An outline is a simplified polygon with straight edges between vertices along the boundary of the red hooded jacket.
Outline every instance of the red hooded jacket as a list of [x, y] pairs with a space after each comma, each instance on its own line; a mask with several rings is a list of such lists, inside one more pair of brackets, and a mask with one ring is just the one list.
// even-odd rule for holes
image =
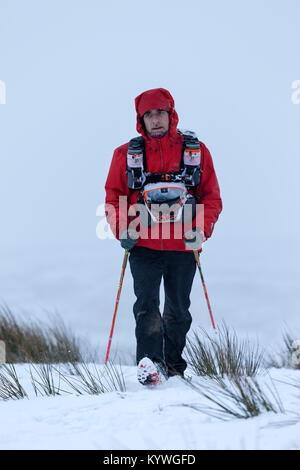
[[[177, 132], [178, 116], [174, 108], [174, 101], [170, 93], [162, 88], [145, 91], [134, 100], [137, 114], [137, 131], [144, 137], [147, 166], [147, 171], [153, 173], [165, 173], [179, 170], [182, 152], [183, 136]], [[129, 189], [127, 183], [127, 159], [129, 142], [115, 149], [105, 187], [106, 193], [106, 217], [113, 233], [118, 238], [128, 226], [131, 220], [128, 214], [128, 206], [136, 204], [140, 196], [140, 191]], [[222, 204], [219, 187], [210, 152], [204, 144], [200, 141], [202, 178], [196, 189], [190, 191], [195, 196], [197, 204], [202, 204], [196, 208], [200, 211], [204, 209], [203, 226], [199, 227], [204, 231], [206, 239], [212, 235], [214, 225], [217, 220], [222, 209]], [[171, 224], [171, 230], [166, 233], [162, 232], [162, 224], [156, 224], [155, 230], [146, 228], [139, 224], [137, 229], [141, 235], [136, 246], [143, 246], [151, 249], [185, 251], [186, 247], [182, 237], [178, 238], [178, 232], [174, 236], [174, 225], [183, 223], [181, 221]], [[150, 136], [146, 133], [141, 120], [142, 116], [151, 109], [162, 109], [169, 112], [169, 129], [167, 134], [160, 138]], [[196, 227], [196, 218], [195, 218], [189, 228]], [[186, 225], [183, 231], [187, 231]], [[120, 196], [122, 201], [120, 206]]]

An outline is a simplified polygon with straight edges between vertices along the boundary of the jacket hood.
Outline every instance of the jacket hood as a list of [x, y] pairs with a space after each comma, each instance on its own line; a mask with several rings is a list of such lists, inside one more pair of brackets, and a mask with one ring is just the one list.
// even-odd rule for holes
[[147, 135], [143, 126], [141, 117], [148, 111], [152, 109], [163, 109], [169, 113], [169, 133], [170, 137], [178, 135], [176, 131], [178, 123], [178, 116], [176, 111], [174, 107], [174, 100], [172, 96], [168, 90], [161, 88], [156, 88], [144, 92], [135, 98], [135, 106], [137, 114], [137, 124], [136, 129], [143, 137], [147, 138]]

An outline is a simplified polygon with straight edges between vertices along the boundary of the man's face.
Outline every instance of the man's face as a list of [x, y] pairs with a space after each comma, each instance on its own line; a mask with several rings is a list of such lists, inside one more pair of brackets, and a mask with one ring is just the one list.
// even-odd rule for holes
[[148, 134], [154, 137], [156, 136], [158, 137], [165, 134], [169, 128], [169, 115], [167, 111], [159, 109], [153, 109], [146, 112], [143, 116], [145, 127]]

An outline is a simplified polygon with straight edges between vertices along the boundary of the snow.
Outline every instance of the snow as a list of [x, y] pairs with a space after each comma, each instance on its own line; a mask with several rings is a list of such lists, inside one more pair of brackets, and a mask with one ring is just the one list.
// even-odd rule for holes
[[[300, 378], [300, 371], [287, 369], [272, 369], [270, 373], [276, 384], [276, 388], [281, 397], [286, 413], [263, 413], [257, 417], [242, 420], [238, 419], [221, 420], [184, 405], [197, 405], [205, 403], [199, 394], [178, 377], [173, 377], [160, 386], [150, 388], [140, 385], [136, 379], [136, 368], [132, 366], [122, 366], [127, 388], [125, 392], [109, 392], [99, 395], [78, 395], [61, 392], [61, 396], [49, 397], [36, 397], [30, 385], [27, 365], [17, 365], [16, 369], [30, 398], [0, 402], [1, 425], [0, 436], [0, 449], [54, 449], [169, 450], [246, 449], [250, 450], [275, 449], [300, 449], [300, 407], [296, 389], [286, 383]], [[202, 379], [192, 376], [192, 383], [200, 384]]]
[[[128, 269], [125, 276], [112, 344], [111, 357], [121, 356], [127, 388], [125, 393], [112, 392], [95, 396], [62, 395], [53, 397], [35, 397], [25, 365], [16, 365], [30, 399], [0, 401], [1, 428], [0, 435], [0, 449], [226, 449], [300, 449], [300, 404], [296, 389], [280, 382], [276, 384], [285, 408], [285, 414], [264, 413], [260, 416], [245, 420], [231, 419], [225, 422], [183, 405], [200, 404], [204, 401], [199, 394], [185, 385], [179, 378], [173, 378], [155, 390], [144, 389], [137, 381], [134, 363], [135, 344], [132, 305], [134, 301], [131, 276]], [[97, 348], [100, 366], [104, 361], [121, 267], [122, 250], [112, 241], [99, 242], [99, 250], [88, 252], [80, 247], [59, 249], [49, 252], [36, 249], [34, 258], [31, 252], [22, 252], [22, 272], [15, 269], [19, 252], [2, 255], [1, 285], [5, 300], [15, 313], [25, 318], [47, 319], [47, 314], [57, 311], [72, 330]], [[284, 320], [289, 324], [288, 318], [284, 316], [285, 293], [296, 295], [297, 284], [290, 278], [281, 284], [273, 272], [266, 280], [262, 276], [240, 271], [237, 264], [227, 268], [230, 274], [224, 280], [217, 260], [211, 254], [212, 239], [203, 256], [202, 264], [217, 326], [224, 315], [227, 325], [236, 329], [240, 336], [248, 336], [260, 340], [260, 344], [274, 354], [278, 351]], [[209, 316], [200, 281], [196, 276], [193, 286], [191, 312], [193, 316], [193, 330], [202, 325], [211, 332]], [[272, 369], [271, 374], [274, 379], [287, 381], [299, 378], [300, 370]], [[300, 330], [294, 329], [295, 340]], [[200, 379], [193, 377], [193, 383]]]

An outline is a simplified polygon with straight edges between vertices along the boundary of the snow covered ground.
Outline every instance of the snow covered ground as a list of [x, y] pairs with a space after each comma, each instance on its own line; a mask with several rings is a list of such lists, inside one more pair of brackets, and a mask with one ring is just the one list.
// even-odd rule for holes
[[[0, 449], [223, 449], [300, 449], [300, 401], [295, 388], [275, 381], [285, 409], [285, 414], [264, 413], [259, 417], [241, 420], [231, 419], [225, 422], [184, 405], [203, 403], [203, 398], [179, 379], [174, 378], [155, 390], [144, 389], [136, 380], [136, 370], [133, 366], [135, 347], [134, 335], [132, 278], [129, 269], [126, 273], [116, 323], [111, 354], [119, 353], [125, 363], [124, 370], [127, 388], [125, 393], [113, 392], [95, 396], [80, 396], [63, 394], [55, 397], [35, 397], [25, 365], [17, 366], [30, 399], [0, 401], [0, 414], [1, 418]], [[46, 320], [49, 313], [57, 312], [76, 335], [85, 339], [98, 349], [99, 363], [104, 361], [123, 254], [116, 241], [99, 241], [95, 249], [90, 251], [78, 248], [37, 249], [32, 256], [33, 250], [3, 254], [0, 274], [2, 298], [18, 317]], [[298, 318], [298, 276], [275, 269], [254, 258], [240, 267], [240, 260], [224, 265], [218, 255], [218, 243], [214, 241], [208, 243], [202, 258], [203, 269], [217, 325], [222, 319], [241, 336], [259, 340], [261, 347], [277, 352], [282, 342], [281, 335], [285, 324], [291, 327], [296, 339], [299, 339]], [[193, 286], [191, 312], [193, 316], [193, 329], [202, 326], [210, 331], [210, 321], [200, 281], [196, 276]], [[273, 379], [288, 381], [300, 378], [300, 371], [281, 369], [271, 369]], [[193, 377], [194, 384], [199, 378]]]
[[[126, 386], [126, 392], [109, 392], [99, 395], [72, 395], [62, 392], [61, 396], [49, 397], [36, 397], [29, 378], [28, 365], [17, 365], [16, 369], [29, 398], [18, 400], [0, 401], [1, 426], [0, 431], [0, 449], [69, 449], [152, 450], [251, 449], [300, 449], [300, 409], [299, 390], [285, 383], [300, 379], [300, 371], [287, 369], [271, 369], [270, 374], [273, 379], [285, 409], [284, 413], [264, 413], [257, 417], [246, 419], [231, 419], [223, 421], [185, 405], [198, 405], [207, 403], [199, 394], [179, 378], [175, 377], [155, 388], [144, 387], [136, 382], [136, 367], [128, 366], [123, 367]], [[200, 385], [203, 379], [192, 376], [192, 383]], [[261, 385], [267, 378], [260, 377]]]

